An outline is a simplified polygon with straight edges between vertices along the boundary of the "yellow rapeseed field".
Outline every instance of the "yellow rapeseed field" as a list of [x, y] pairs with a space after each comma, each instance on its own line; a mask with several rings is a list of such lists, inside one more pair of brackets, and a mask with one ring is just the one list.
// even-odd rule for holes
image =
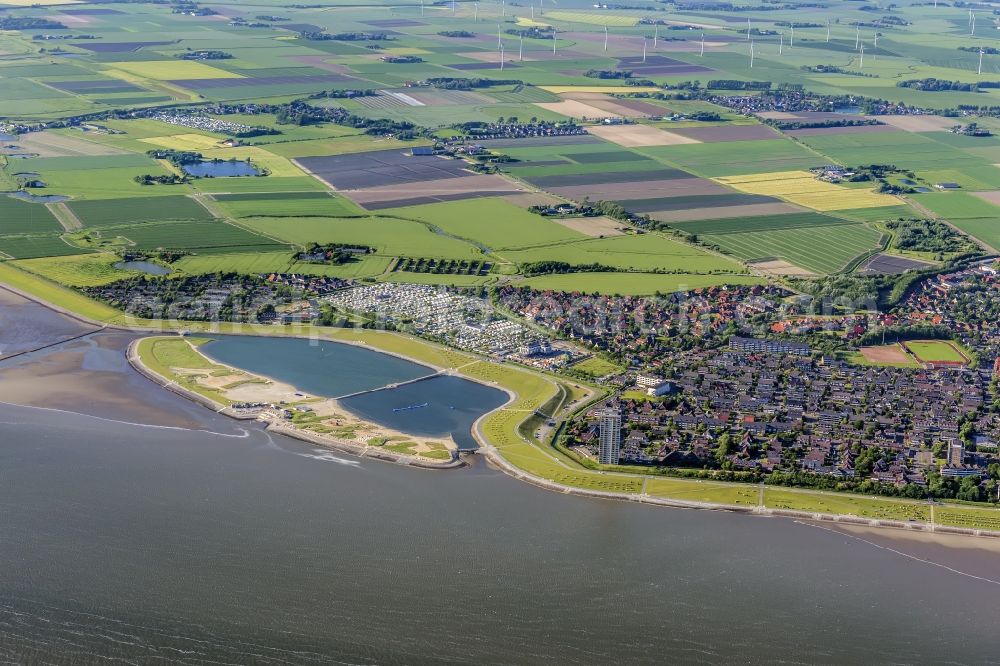
[[115, 63], [107, 73], [113, 74], [117, 71], [121, 71], [151, 80], [158, 81], [175, 81], [207, 79], [246, 78], [241, 75], [195, 61], [179, 60], [169, 60], [167, 61], [143, 61]]
[[217, 138], [200, 134], [190, 133], [167, 136], [153, 137], [142, 139], [139, 141], [172, 150], [195, 151], [218, 149], [221, 140]]
[[899, 205], [899, 201], [892, 196], [878, 193], [868, 189], [854, 189], [819, 180], [812, 173], [805, 171], [788, 171], [782, 172], [755, 174], [716, 178], [717, 181], [747, 193], [760, 195], [780, 197], [796, 204], [819, 211], [829, 211], [892, 206]]

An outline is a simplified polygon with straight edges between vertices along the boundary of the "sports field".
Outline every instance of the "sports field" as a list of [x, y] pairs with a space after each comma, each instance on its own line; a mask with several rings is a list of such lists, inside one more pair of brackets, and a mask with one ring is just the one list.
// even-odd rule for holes
[[953, 342], [937, 340], [925, 340], [923, 341], [908, 341], [902, 344], [919, 360], [925, 363], [942, 363], [965, 364], [969, 362], [969, 358]]

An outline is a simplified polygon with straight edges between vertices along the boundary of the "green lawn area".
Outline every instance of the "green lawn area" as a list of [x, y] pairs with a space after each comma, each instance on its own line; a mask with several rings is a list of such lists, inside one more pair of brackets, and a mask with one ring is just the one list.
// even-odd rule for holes
[[593, 377], [598, 378], [611, 374], [623, 371], [623, 367], [597, 356], [593, 356], [575, 364], [571, 367], [577, 371], [582, 372]]
[[177, 370], [197, 370], [204, 371], [203, 376], [215, 373], [228, 374], [229, 370], [223, 366], [216, 364], [197, 352], [194, 348], [211, 341], [207, 338], [186, 338], [173, 336], [169, 337], [151, 337], [140, 340], [135, 350], [140, 360], [145, 367], [168, 380], [176, 382], [180, 386], [222, 405], [228, 405], [232, 402], [219, 391], [199, 385], [192, 376], [177, 372]]
[[934, 515], [935, 523], [939, 524], [972, 529], [980, 529], [1000, 531], [1000, 509], [989, 507], [977, 507], [949, 504], [935, 508]]
[[964, 363], [968, 360], [950, 341], [928, 340], [926, 341], [908, 341], [904, 343], [909, 350], [920, 360], [927, 363], [940, 362], [951, 362]]
[[913, 520], [925, 522], [930, 521], [930, 508], [926, 503], [910, 502], [888, 498], [878, 498], [854, 494], [805, 491], [766, 486], [764, 497], [765, 507], [773, 509], [787, 509], [811, 512], [855, 515], [867, 518], [890, 520]]
[[707, 481], [669, 478], [650, 478], [646, 484], [646, 493], [654, 497], [733, 505], [754, 506], [758, 504], [759, 491], [757, 487], [745, 484], [723, 483]]

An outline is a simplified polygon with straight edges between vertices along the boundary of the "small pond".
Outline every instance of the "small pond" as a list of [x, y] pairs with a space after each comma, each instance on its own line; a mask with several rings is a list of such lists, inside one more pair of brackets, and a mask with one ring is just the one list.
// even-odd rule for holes
[[71, 197], [63, 195], [37, 195], [24, 191], [19, 191], [8, 194], [9, 197], [32, 203], [38, 203], [42, 204], [51, 203], [58, 203], [68, 201]]
[[202, 161], [184, 164], [181, 168], [189, 175], [197, 177], [235, 177], [260, 175], [259, 171], [250, 163], [243, 161]]
[[163, 276], [172, 273], [171, 269], [155, 263], [146, 261], [128, 261], [114, 264], [114, 268], [121, 270], [132, 270], [156, 276]]

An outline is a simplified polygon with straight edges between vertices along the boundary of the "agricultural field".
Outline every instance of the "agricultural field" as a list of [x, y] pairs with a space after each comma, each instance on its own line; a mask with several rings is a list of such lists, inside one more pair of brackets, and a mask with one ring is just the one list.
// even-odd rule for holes
[[747, 262], [756, 262], [779, 258], [817, 274], [829, 274], [839, 272], [860, 256], [878, 248], [883, 234], [862, 224], [843, 224], [814, 227], [802, 227], [764, 231], [753, 231], [742, 233], [704, 234], [700, 236], [702, 242], [717, 246], [723, 251]]
[[719, 182], [751, 194], [775, 196], [780, 197], [792, 203], [817, 211], [832, 211], [850, 209], [895, 206], [899, 205], [899, 200], [889, 195], [877, 193], [869, 189], [849, 188], [819, 180], [809, 171], [788, 171], [717, 178]]
[[138, 223], [172, 220], [195, 220], [204, 221], [211, 220], [212, 216], [207, 209], [192, 198], [183, 196], [168, 196], [164, 197], [73, 201], [67, 204], [74, 215], [88, 228], [116, 227]]

